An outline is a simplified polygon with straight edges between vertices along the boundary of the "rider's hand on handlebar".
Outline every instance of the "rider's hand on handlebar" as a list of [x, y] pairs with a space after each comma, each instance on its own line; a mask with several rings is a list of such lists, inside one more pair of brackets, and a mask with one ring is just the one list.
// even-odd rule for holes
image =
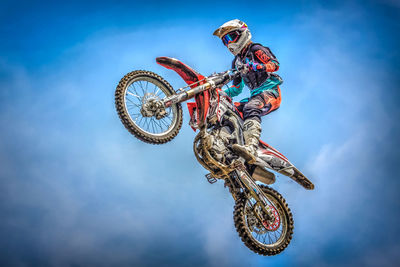
[[246, 74], [248, 73], [249, 69], [247, 65], [248, 64], [243, 64], [243, 63], [239, 61], [236, 65], [237, 70], [242, 74]]

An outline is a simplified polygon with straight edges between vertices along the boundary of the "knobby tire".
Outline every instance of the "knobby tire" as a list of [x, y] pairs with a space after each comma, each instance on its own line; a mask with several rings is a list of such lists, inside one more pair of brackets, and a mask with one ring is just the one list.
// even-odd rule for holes
[[115, 105], [120, 119], [123, 124], [128, 131], [140, 140], [147, 143], [154, 144], [163, 144], [172, 140], [178, 133], [182, 125], [182, 108], [180, 103], [174, 104], [177, 109], [177, 120], [171, 131], [170, 131], [164, 135], [158, 136], [147, 133], [139, 128], [131, 119], [128, 112], [125, 107], [125, 95], [127, 88], [132, 80], [137, 79], [143, 78], [147, 78], [153, 79], [157, 81], [162, 85], [162, 89], [164, 93], [168, 96], [175, 94], [172, 86], [164, 79], [160, 76], [155, 73], [148, 71], [141, 70], [137, 70], [129, 73], [124, 76], [120, 81], [116, 89], [115, 94]]

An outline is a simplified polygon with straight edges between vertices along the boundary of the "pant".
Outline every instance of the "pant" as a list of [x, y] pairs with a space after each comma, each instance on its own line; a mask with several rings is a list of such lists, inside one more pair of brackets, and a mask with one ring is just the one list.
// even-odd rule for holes
[[237, 107], [240, 112], [243, 112], [244, 120], [251, 119], [255, 119], [261, 122], [261, 117], [279, 108], [281, 101], [281, 95], [279, 85], [275, 89], [271, 90], [267, 90], [249, 98], [247, 102], [240, 102], [240, 105]]

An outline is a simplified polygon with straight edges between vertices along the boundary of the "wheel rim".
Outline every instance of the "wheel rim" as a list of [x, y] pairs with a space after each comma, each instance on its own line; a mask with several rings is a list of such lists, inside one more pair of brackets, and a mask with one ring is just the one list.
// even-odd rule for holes
[[178, 110], [176, 105], [166, 108], [167, 115], [161, 119], [157, 119], [154, 117], [144, 117], [141, 112], [142, 105], [150, 99], [154, 99], [159, 100], [171, 95], [168, 89], [161, 83], [157, 80], [150, 77], [139, 77], [131, 80], [127, 85], [124, 92], [124, 105], [130, 120], [136, 128], [143, 132], [143, 133], [155, 136], [163, 136], [168, 134], [172, 131], [178, 120]]
[[[258, 206], [256, 200], [252, 198], [246, 200], [244, 208], [245, 223], [251, 234], [250, 236], [258, 243], [263, 246], [268, 247], [272, 247], [279, 246], [285, 239], [286, 234], [288, 225], [287, 218], [283, 209], [279, 203], [273, 198], [268, 196], [265, 200], [268, 204], [269, 208], [273, 211], [271, 213], [279, 216], [278, 220], [276, 217], [272, 220], [267, 223], [261, 223], [257, 217], [254, 212], [254, 208]], [[266, 191], [263, 193], [267, 195]]]

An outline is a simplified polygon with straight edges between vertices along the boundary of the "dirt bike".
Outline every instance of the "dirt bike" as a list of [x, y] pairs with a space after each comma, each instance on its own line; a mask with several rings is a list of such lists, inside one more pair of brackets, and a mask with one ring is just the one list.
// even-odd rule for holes
[[243, 115], [237, 108], [238, 103], [232, 103], [231, 99], [221, 88], [231, 81], [240, 74], [238, 70], [230, 70], [205, 77], [198, 73], [188, 66], [176, 59], [160, 56], [156, 60], [158, 64], [173, 70], [183, 78], [188, 85], [175, 91], [169, 83], [154, 72], [138, 70], [127, 74], [121, 79], [116, 89], [115, 96], [116, 109], [123, 124], [129, 132], [142, 141], [153, 144], [163, 144], [173, 139], [178, 133], [182, 124], [182, 102], [194, 98], [195, 102], [186, 103], [190, 114], [190, 125], [194, 131], [200, 130], [194, 140], [193, 147], [194, 153], [199, 163], [210, 172], [206, 177], [210, 183], [214, 183], [219, 179], [223, 179], [235, 201], [234, 212], [234, 224], [239, 235], [246, 246], [255, 252], [262, 255], [275, 255], [281, 252], [288, 246], [293, 234], [294, 223], [292, 214], [284, 198], [275, 190], [256, 181], [269, 185], [275, 183], [275, 175], [271, 170], [289, 177], [307, 189], [313, 190], [314, 186], [285, 156], [268, 144], [260, 140], [255, 163], [250, 164], [241, 157], [233, 152], [232, 145], [236, 143], [243, 145]]

